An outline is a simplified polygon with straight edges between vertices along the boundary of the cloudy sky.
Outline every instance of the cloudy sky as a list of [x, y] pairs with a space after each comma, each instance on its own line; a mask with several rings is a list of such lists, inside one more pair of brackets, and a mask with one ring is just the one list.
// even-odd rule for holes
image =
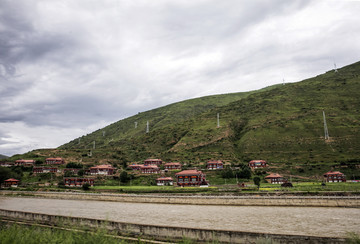
[[360, 60], [360, 1], [284, 0], [188, 0], [19, 0], [0, 0], [0, 154], [11, 155], [25, 152], [38, 148], [56, 147], [77, 137], [139, 112], [187, 99], [207, 95], [254, 90], [282, 82], [295, 82], [328, 71], [334, 67], [334, 62], [340, 67]]

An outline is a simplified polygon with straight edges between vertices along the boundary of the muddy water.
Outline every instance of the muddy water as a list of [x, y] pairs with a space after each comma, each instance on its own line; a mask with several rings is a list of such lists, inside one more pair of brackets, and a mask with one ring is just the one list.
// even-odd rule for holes
[[360, 209], [350, 208], [285, 207], [218, 206], [188, 205], [160, 204], [134, 203], [70, 200], [50, 199], [22, 198], [0, 197], [0, 208], [10, 210], [79, 217], [84, 217], [131, 223], [156, 225], [200, 228], [254, 232], [284, 234], [310, 235], [334, 237], [345, 237], [347, 232], [353, 232], [360, 233]]

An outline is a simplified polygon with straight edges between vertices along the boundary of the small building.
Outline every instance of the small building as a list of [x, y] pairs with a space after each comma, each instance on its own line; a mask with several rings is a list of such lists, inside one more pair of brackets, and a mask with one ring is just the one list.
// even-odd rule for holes
[[35, 167], [33, 168], [33, 172], [34, 174], [43, 173], [56, 173], [60, 172], [60, 169], [59, 169], [55, 167]]
[[271, 173], [271, 174], [265, 177], [265, 179], [268, 183], [275, 184], [282, 184], [286, 182], [288, 181], [284, 178], [284, 177], [277, 173]]
[[150, 165], [142, 165], [140, 168], [141, 173], [144, 174], [156, 174], [160, 173], [160, 171], [159, 167]]
[[99, 165], [97, 166], [91, 167], [90, 170], [90, 174], [93, 175], [113, 175], [115, 171], [115, 168], [110, 165]]
[[157, 185], [160, 186], [173, 185], [173, 178], [171, 177], [159, 177], [161, 178], [157, 178], [156, 181]]
[[71, 172], [72, 174], [76, 174], [76, 176], [81, 169], [79, 168], [66, 168], [64, 169], [63, 170], [64, 174], [67, 172]]
[[70, 177], [66, 177], [65, 176], [64, 181], [65, 186], [72, 187], [81, 187], [86, 183], [87, 183], [91, 186], [94, 186], [94, 178], [86, 178]]
[[338, 171], [330, 171], [324, 174], [324, 179], [325, 177], [326, 182], [346, 182], [346, 176], [342, 173]]
[[133, 170], [140, 170], [142, 166], [145, 166], [141, 164], [132, 164], [127, 167], [129, 167]]
[[4, 183], [4, 187], [17, 187], [19, 182], [20, 182], [19, 180], [12, 178], [5, 180]]
[[195, 170], [185, 170], [180, 172], [175, 174], [175, 175], [177, 178], [177, 185], [180, 186], [193, 186], [208, 185], [205, 174], [201, 171]]
[[14, 162], [0, 162], [0, 167], [10, 167], [14, 166]]
[[220, 160], [211, 160], [207, 162], [207, 168], [208, 170], [223, 169], [224, 167], [223, 162]]
[[252, 169], [263, 168], [267, 167], [267, 162], [264, 160], [251, 160], [248, 164], [248, 166]]
[[163, 163], [161, 159], [147, 159], [144, 161], [144, 165], [147, 166], [157, 166], [159, 167]]
[[182, 165], [180, 164], [182, 163], [174, 162], [168, 162], [170, 163], [165, 163], [164, 165], [164, 169], [167, 170], [181, 170]]
[[55, 158], [46, 158], [45, 160], [45, 164], [50, 165], [55, 165], [53, 164], [58, 165], [63, 164], [65, 163], [64, 159], [60, 158], [61, 157], [57, 157]]
[[35, 160], [26, 160], [22, 159], [20, 160], [16, 160], [14, 164], [15, 166], [19, 166], [30, 167], [35, 165]]

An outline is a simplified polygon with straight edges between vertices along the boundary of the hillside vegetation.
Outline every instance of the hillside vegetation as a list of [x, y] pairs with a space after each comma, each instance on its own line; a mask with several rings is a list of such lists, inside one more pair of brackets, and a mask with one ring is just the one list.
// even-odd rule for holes
[[[149, 157], [160, 158], [166, 161], [177, 161], [195, 164], [211, 159], [220, 159], [233, 163], [247, 162], [252, 159], [266, 159], [274, 170], [290, 174], [311, 175], [319, 175], [333, 168], [341, 168], [347, 174], [357, 174], [359, 170], [360, 139], [360, 97], [360, 62], [339, 69], [338, 72], [331, 71], [300, 82], [273, 86], [258, 91], [211, 96], [188, 100], [141, 113], [119, 121], [104, 128], [70, 142], [56, 149], [50, 150], [38, 150], [28, 153], [28, 157], [62, 156], [69, 161], [80, 161], [84, 163], [120, 162], [141, 161]], [[325, 112], [330, 139], [324, 140], [323, 110]], [[220, 127], [217, 128], [217, 113], [220, 113]], [[149, 120], [149, 133], [146, 133], [146, 124]]]

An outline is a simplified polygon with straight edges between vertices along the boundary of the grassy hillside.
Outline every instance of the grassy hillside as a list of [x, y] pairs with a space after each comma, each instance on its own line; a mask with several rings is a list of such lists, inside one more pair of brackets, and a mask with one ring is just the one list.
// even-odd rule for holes
[[[307, 175], [321, 174], [326, 170], [342, 167], [346, 174], [358, 173], [360, 148], [360, 117], [359, 113], [360, 105], [360, 62], [339, 69], [337, 73], [332, 71], [301, 82], [275, 86], [253, 92], [218, 95], [188, 100], [138, 114], [110, 125], [102, 129], [72, 141], [55, 150], [41, 150], [29, 153], [28, 156], [44, 157], [49, 156], [63, 156], [69, 161], [102, 162], [140, 161], [148, 157], [157, 157], [167, 161], [176, 161], [198, 163], [210, 159], [222, 159], [233, 163], [246, 162], [252, 159], [264, 159], [270, 162], [273, 170], [290, 174]], [[326, 114], [330, 140], [324, 141], [323, 110]], [[220, 114], [220, 128], [217, 128], [216, 113]], [[145, 133], [146, 121], [149, 121], [150, 133]], [[96, 144], [96, 149], [92, 149], [94, 140]], [[92, 150], [92, 156], [87, 155]], [[134, 127], [136, 121], [138, 126]]]

